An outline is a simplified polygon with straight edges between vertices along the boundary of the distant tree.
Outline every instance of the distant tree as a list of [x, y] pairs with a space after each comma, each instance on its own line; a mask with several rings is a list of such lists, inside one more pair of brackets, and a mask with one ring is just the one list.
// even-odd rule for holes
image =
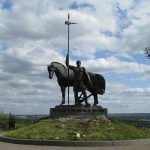
[[16, 117], [12, 114], [10, 113], [8, 118], [9, 124], [9, 128], [14, 128], [15, 126]]
[[9, 118], [8, 116], [9, 121], [15, 121], [16, 119], [16, 117], [11, 113], [9, 113]]
[[150, 60], [150, 45], [148, 48], [147, 46], [144, 50], [145, 55], [146, 53], [146, 58], [147, 56]]
[[0, 119], [7, 119], [7, 115], [3, 112], [5, 111], [0, 110]]
[[5, 115], [4, 111], [0, 110], [0, 129], [3, 130], [7, 129], [8, 125], [8, 118], [6, 114]]
[[5, 111], [0, 110], [0, 130], [7, 130], [15, 127], [15, 125], [16, 117], [11, 113], [8, 115], [3, 112]]

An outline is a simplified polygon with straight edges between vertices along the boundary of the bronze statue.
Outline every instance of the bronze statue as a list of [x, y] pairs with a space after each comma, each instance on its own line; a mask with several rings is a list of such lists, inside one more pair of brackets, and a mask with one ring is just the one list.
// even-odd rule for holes
[[[97, 105], [98, 103], [98, 94], [103, 95], [105, 92], [105, 80], [103, 76], [102, 75], [89, 72], [86, 73], [89, 75], [85, 76], [86, 74], [84, 73], [82, 77], [82, 83], [83, 83], [81, 87], [86, 86], [84, 88], [91, 93], [91, 94], [87, 96], [87, 99], [91, 96], [95, 97], [94, 98], [94, 104], [92, 105]], [[60, 105], [66, 104], [65, 103], [65, 90], [68, 85], [68, 68], [60, 63], [56, 62], [52, 62], [47, 68], [49, 73], [49, 78], [52, 79], [54, 72], [55, 72], [59, 86], [60, 86], [62, 94], [62, 101]], [[69, 69], [69, 86], [74, 86], [74, 75], [75, 77], [73, 70]], [[83, 101], [84, 101], [84, 96], [82, 99], [82, 95], [83, 93], [85, 97], [85, 92], [84, 94], [84, 92], [78, 97], [78, 101], [77, 98], [77, 94], [75, 95], [76, 97], [75, 103], [79, 103]], [[91, 83], [90, 82], [88, 79], [88, 77], [90, 77]], [[82, 68], [81, 71], [87, 71]], [[76, 90], [76, 87], [73, 88]], [[81, 63], [79, 62], [78, 62], [79, 64]], [[86, 102], [88, 105], [87, 101]]]
[[68, 56], [67, 54], [66, 61], [66, 66], [68, 67], [70, 68], [69, 69], [73, 70], [74, 76], [74, 80], [73, 87], [74, 91], [75, 103], [76, 105], [79, 104], [78, 97], [78, 92], [82, 92], [82, 93], [84, 96], [85, 103], [88, 107], [90, 104], [88, 103], [87, 96], [84, 86], [83, 81], [83, 77], [86, 77], [87, 81], [89, 84], [89, 86], [92, 86], [92, 84], [89, 76], [84, 67], [81, 67], [81, 63], [78, 59], [77, 63], [76, 61], [77, 67], [69, 65], [69, 67], [68, 65]]
[[146, 55], [146, 58], [147, 56], [150, 60], [150, 45], [148, 48], [147, 46], [144, 50], [144, 51]]

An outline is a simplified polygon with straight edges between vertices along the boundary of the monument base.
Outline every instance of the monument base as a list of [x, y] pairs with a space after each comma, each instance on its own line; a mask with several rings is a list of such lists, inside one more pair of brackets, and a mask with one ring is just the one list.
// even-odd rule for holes
[[55, 106], [55, 108], [50, 108], [50, 117], [58, 117], [73, 116], [85, 117], [100, 116], [105, 116], [103, 117], [107, 118], [107, 109], [105, 108], [100, 107], [102, 106], [91, 106], [93, 105], [86, 107], [88, 106], [80, 105], [61, 105], [59, 106]]

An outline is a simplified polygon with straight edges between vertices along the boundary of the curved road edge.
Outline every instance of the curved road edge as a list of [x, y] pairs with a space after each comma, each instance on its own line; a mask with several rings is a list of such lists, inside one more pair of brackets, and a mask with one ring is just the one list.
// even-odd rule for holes
[[69, 141], [53, 140], [42, 140], [26, 139], [19, 139], [4, 137], [1, 135], [0, 136], [0, 141], [3, 142], [11, 143], [16, 144], [34, 145], [53, 146], [62, 146], [79, 147], [93, 147], [110, 146], [124, 146], [129, 145], [127, 146], [132, 145], [143, 145], [150, 144], [150, 139], [144, 139], [132, 140], [128, 140], [112, 141]]

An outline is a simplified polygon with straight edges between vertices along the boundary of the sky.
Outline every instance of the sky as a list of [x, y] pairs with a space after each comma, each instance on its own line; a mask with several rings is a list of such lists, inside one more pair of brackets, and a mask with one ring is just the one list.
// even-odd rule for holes
[[[23, 1], [17, 0], [0, 0], [0, 109], [6, 113], [21, 114], [49, 114], [49, 109], [53, 108], [61, 103], [61, 92], [55, 74], [51, 80], [46, 67], [52, 62], [58, 62], [65, 65], [65, 58], [67, 54], [68, 34], [68, 26], [64, 24], [68, 19], [68, 12], [70, 15], [70, 22], [75, 22], [79, 24], [70, 24], [70, 65], [76, 65], [76, 60], [80, 60], [87, 71], [103, 75], [106, 81], [106, 89], [104, 95], [98, 95], [99, 105], [108, 109], [108, 113], [150, 113], [150, 60], [144, 54], [144, 48], [149, 46], [150, 42], [150, 1], [146, 0], [79, 0], [50, 0], [27, 0]], [[73, 90], [70, 86], [70, 105], [74, 104]], [[88, 100], [91, 105], [95, 102], [91, 96]], [[67, 89], [66, 91], [66, 106], [67, 104]]]

